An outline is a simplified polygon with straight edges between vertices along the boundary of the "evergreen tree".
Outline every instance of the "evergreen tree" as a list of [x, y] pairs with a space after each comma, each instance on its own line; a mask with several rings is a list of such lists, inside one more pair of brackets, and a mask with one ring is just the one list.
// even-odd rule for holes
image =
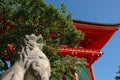
[[[76, 65], [75, 63], [76, 57], [72, 57], [68, 56], [64, 57], [59, 53], [60, 54], [55, 54], [61, 51], [60, 50], [59, 46], [63, 44], [65, 44], [71, 47], [74, 47], [78, 45], [77, 41], [83, 39], [84, 35], [80, 30], [77, 30], [73, 24], [72, 17], [70, 13], [69, 15], [65, 8], [64, 4], [61, 4], [61, 8], [59, 9], [58, 9], [53, 5], [55, 4], [48, 4], [43, 0], [1, 0], [0, 3], [0, 61], [1, 59], [0, 66], [0, 70], [6, 70], [8, 69], [8, 65], [6, 62], [6, 61], [10, 61], [11, 65], [14, 63], [14, 58], [16, 54], [16, 46], [19, 41], [21, 37], [27, 34], [31, 34], [33, 33], [37, 35], [42, 34], [42, 35], [44, 39], [44, 45], [45, 43], [43, 50], [49, 59], [50, 59], [52, 71], [51, 74], [51, 80], [61, 80], [65, 72], [66, 73], [67, 71], [67, 75], [72, 78], [73, 78], [73, 74], [75, 70], [74, 67]], [[54, 48], [51, 48], [51, 46], [54, 46]]]
[[119, 65], [119, 69], [117, 73], [118, 75], [119, 73], [119, 75], [115, 77], [116, 80], [120, 80], [120, 66]]

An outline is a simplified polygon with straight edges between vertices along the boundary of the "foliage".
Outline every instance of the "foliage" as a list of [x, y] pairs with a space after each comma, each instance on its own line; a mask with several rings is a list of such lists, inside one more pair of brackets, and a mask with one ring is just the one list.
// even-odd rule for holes
[[[0, 3], [0, 47], [0, 58], [2, 62], [0, 64], [3, 67], [0, 67], [1, 68], [6, 70], [8, 68], [6, 62], [8, 59], [11, 63], [11, 65], [13, 64], [16, 51], [15, 49], [21, 37], [25, 35], [25, 34], [29, 34], [33, 33], [37, 35], [42, 34], [42, 35], [44, 39], [44, 48], [43, 50], [47, 56], [50, 60], [52, 69], [52, 73], [51, 80], [56, 80], [61, 80], [63, 73], [67, 72], [68, 73], [67, 75], [71, 77], [73, 77], [75, 63], [74, 59], [78, 59], [73, 57], [68, 56], [64, 57], [60, 54], [60, 49], [57, 47], [63, 44], [73, 47], [77, 46], [78, 45], [77, 41], [83, 39], [84, 35], [82, 32], [77, 30], [73, 24], [72, 18], [71, 14], [67, 14], [66, 11], [64, 4], [61, 4], [61, 9], [57, 9], [53, 4], [48, 5], [44, 0], [1, 0]], [[50, 47], [53, 46], [54, 48]], [[55, 54], [58, 53], [59, 51], [59, 54]]]
[[[118, 76], [115, 77], [116, 80], [120, 80], [120, 75]], [[118, 74], [120, 74], [120, 67], [119, 65], [119, 69], [117, 73]]]

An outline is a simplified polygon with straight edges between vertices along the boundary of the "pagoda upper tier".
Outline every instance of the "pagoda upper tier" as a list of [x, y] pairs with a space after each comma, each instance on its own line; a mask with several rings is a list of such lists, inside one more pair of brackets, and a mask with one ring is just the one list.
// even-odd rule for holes
[[79, 30], [83, 31], [85, 34], [84, 40], [80, 41], [79, 42], [79, 47], [81, 47], [85, 49], [88, 49], [101, 50], [104, 46], [110, 39], [115, 32], [117, 31], [120, 24], [106, 24], [96, 23], [83, 21], [73, 20], [74, 22], [75, 27]]

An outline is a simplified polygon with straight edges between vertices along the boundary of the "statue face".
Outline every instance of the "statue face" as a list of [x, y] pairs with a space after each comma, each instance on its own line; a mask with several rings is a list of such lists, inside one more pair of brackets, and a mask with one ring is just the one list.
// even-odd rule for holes
[[27, 41], [26, 45], [27, 44], [28, 44], [32, 47], [39, 47], [41, 50], [43, 46], [43, 37], [41, 35], [37, 36], [33, 34], [29, 35], [26, 35], [25, 38]]

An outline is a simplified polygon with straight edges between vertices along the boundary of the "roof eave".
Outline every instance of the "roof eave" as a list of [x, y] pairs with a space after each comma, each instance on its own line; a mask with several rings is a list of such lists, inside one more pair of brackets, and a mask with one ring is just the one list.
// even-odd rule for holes
[[91, 25], [100, 26], [113, 27], [119, 27], [120, 25], [120, 23], [116, 23], [112, 24], [102, 23], [92, 22], [80, 20], [73, 20], [74, 23], [78, 23]]

